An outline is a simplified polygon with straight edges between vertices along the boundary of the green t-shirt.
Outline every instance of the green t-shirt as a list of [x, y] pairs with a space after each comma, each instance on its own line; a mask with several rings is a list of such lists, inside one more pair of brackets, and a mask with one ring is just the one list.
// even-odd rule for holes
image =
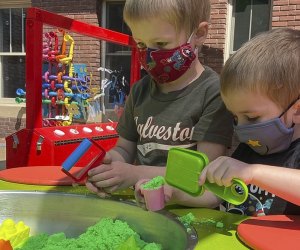
[[197, 142], [204, 141], [221, 144], [227, 146], [231, 145], [233, 129], [232, 122], [232, 116], [227, 110], [220, 97], [220, 89], [219, 76], [211, 69], [205, 66], [205, 69], [199, 78], [181, 90], [168, 93], [161, 93], [152, 79], [148, 76], [146, 76], [133, 85], [125, 105], [125, 109], [119, 121], [117, 129], [120, 136], [126, 139], [137, 143], [137, 155], [136, 162], [140, 165], [165, 166], [167, 158], [168, 151], [171, 147], [178, 146], [191, 149], [196, 149]]

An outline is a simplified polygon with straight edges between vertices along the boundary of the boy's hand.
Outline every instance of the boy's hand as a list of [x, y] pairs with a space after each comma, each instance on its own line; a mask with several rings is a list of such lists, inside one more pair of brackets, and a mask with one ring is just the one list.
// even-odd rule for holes
[[254, 165], [248, 164], [226, 156], [221, 156], [216, 159], [206, 166], [202, 172], [199, 178], [199, 185], [203, 185], [207, 179], [211, 183], [215, 183], [220, 186], [224, 186], [229, 187], [232, 183], [232, 179], [235, 178], [241, 179], [243, 181], [247, 184], [251, 183], [254, 175]]
[[145, 179], [141, 179], [143, 180], [139, 180], [135, 185], [135, 189], [134, 193], [137, 204], [139, 206], [145, 210], [146, 210], [146, 205], [144, 197], [141, 192], [141, 186], [144, 182], [145, 184]]
[[107, 153], [103, 160], [103, 164], [95, 168], [91, 169], [88, 173], [88, 179], [87, 183], [90, 183], [86, 186], [91, 190], [97, 188], [99, 193], [99, 189], [109, 194], [121, 189], [125, 189], [135, 184], [135, 171], [133, 165], [118, 161], [112, 161], [111, 154]]
[[[110, 194], [104, 191], [104, 189], [97, 187], [97, 185], [93, 182], [89, 181], [89, 178], [88, 178], [85, 184], [89, 191], [90, 191], [98, 195], [99, 197], [104, 198], [109, 197], [110, 195]], [[108, 153], [106, 153], [105, 157], [103, 159], [102, 163], [108, 164], [112, 162], [111, 155]], [[89, 177], [90, 173], [91, 169], [88, 174]], [[99, 166], [95, 168], [102, 167], [100, 166]]]
[[110, 194], [106, 193], [103, 189], [101, 189], [96, 186], [91, 182], [87, 181], [85, 184], [88, 190], [98, 195], [99, 197], [104, 198], [110, 197]]

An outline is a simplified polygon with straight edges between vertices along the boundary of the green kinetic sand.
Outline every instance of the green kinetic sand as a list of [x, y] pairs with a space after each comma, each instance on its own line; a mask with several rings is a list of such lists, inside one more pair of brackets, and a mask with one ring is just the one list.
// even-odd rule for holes
[[165, 184], [165, 180], [164, 177], [160, 176], [157, 176], [155, 177], [149, 181], [142, 185], [140, 186], [144, 189], [147, 190], [151, 190], [160, 188], [161, 186]]
[[192, 213], [189, 213], [183, 216], [179, 217], [178, 216], [179, 221], [183, 223], [185, 226], [189, 226], [190, 225], [194, 222], [195, 222], [196, 218], [195, 217]]
[[87, 231], [76, 238], [66, 238], [65, 233], [59, 233], [51, 235], [41, 234], [30, 237], [21, 248], [16, 248], [20, 250], [88, 250], [138, 250], [161, 250], [162, 246], [155, 243], [147, 243], [141, 239], [139, 235], [129, 227], [129, 226], [126, 222], [109, 218], [103, 218], [97, 223], [87, 229]]

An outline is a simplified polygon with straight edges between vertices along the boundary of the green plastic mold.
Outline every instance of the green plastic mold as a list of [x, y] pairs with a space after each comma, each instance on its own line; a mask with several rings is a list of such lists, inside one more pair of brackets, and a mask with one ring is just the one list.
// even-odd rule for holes
[[203, 186], [199, 186], [198, 182], [200, 174], [204, 168], [209, 162], [208, 158], [205, 154], [198, 151], [176, 147], [169, 149], [167, 163], [166, 174], [165, 179], [168, 184], [177, 188], [193, 196], [198, 196], [203, 194], [206, 189], [212, 192], [219, 197], [226, 201], [235, 205], [242, 204], [247, 199], [248, 195], [248, 189], [245, 183], [238, 179], [233, 179], [231, 186], [227, 187], [218, 185], [214, 183], [209, 183], [207, 180]]

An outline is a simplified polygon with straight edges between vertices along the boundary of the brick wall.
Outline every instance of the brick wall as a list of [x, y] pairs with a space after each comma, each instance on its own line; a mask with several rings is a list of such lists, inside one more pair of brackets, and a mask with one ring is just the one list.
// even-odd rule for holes
[[13, 117], [3, 118], [5, 117], [0, 117], [0, 128], [1, 126], [0, 133], [0, 138], [4, 138], [9, 135], [25, 127], [25, 119]]
[[202, 63], [209, 66], [217, 72], [220, 73], [223, 65], [224, 59], [223, 57], [225, 44], [226, 27], [227, 5], [228, 0], [211, 0], [211, 20], [209, 28], [209, 33], [206, 41], [202, 49], [201, 58]]
[[300, 0], [274, 0], [273, 3], [272, 23], [272, 27], [274, 28], [283, 27], [289, 27], [293, 28], [298, 29], [300, 30]]
[[[209, 66], [218, 72], [220, 72], [224, 62], [223, 58], [225, 43], [227, 10], [228, 0], [211, 0], [212, 7], [211, 10], [211, 22], [208, 37], [204, 45], [200, 55], [202, 63]], [[32, 6], [37, 7], [69, 17], [81, 21], [99, 26], [101, 22], [101, 0], [32, 0]], [[101, 49], [100, 42], [94, 39], [90, 39], [86, 37], [82, 37], [74, 34], [75, 46], [74, 63], [88, 62], [88, 72], [92, 72], [96, 82], [99, 78], [99, 74], [96, 70], [100, 65]], [[291, 27], [296, 29], [300, 29], [300, 0], [273, 0], [272, 27]], [[0, 137], [4, 137], [24, 127], [26, 119], [14, 117], [0, 117]]]

